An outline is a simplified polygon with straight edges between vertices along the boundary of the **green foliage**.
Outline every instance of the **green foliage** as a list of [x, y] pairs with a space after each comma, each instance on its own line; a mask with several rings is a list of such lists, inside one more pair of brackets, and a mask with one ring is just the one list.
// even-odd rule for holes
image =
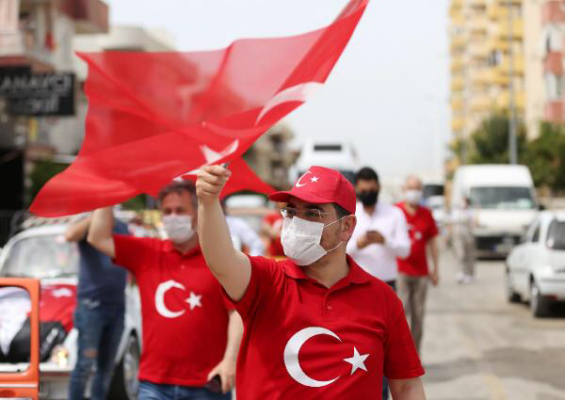
[[549, 188], [554, 191], [561, 191], [565, 189], [565, 126], [546, 122], [541, 124], [540, 135], [539, 137], [529, 142], [526, 156], [524, 162], [531, 170], [536, 186]]
[[[471, 164], [500, 164], [509, 162], [508, 140], [509, 132], [509, 121], [507, 117], [502, 115], [493, 115], [482, 122], [478, 129], [471, 134], [471, 147], [469, 155], [469, 160]], [[527, 142], [525, 128], [521, 123], [518, 127], [517, 137], [518, 159], [522, 160], [524, 156]]]

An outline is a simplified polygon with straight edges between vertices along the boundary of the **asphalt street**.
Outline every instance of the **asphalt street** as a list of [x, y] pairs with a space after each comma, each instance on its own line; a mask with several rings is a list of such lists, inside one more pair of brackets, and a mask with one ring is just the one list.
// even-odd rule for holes
[[427, 371], [424, 380], [428, 400], [565, 400], [565, 307], [557, 306], [551, 318], [535, 319], [526, 304], [509, 304], [504, 297], [504, 261], [480, 261], [477, 265], [477, 279], [473, 284], [459, 285], [454, 279], [459, 266], [449, 250], [441, 252], [441, 281], [438, 287], [429, 289], [422, 355], [422, 360]]

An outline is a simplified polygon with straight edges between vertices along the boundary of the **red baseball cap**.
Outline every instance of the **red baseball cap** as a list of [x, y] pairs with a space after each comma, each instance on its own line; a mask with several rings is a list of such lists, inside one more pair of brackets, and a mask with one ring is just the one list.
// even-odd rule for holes
[[354, 215], [356, 208], [356, 194], [352, 184], [338, 171], [328, 168], [317, 166], [313, 166], [301, 176], [290, 191], [283, 191], [272, 193], [269, 197], [270, 200], [280, 202], [288, 202], [291, 196], [310, 203], [320, 204], [335, 203]]

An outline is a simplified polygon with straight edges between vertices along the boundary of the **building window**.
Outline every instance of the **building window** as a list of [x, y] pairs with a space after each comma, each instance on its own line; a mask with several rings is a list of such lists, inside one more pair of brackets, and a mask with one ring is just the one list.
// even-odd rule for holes
[[554, 74], [545, 74], [546, 88], [546, 92], [548, 99], [552, 101], [555, 100], [560, 100], [563, 98], [564, 88], [564, 80], [563, 76], [558, 76]]

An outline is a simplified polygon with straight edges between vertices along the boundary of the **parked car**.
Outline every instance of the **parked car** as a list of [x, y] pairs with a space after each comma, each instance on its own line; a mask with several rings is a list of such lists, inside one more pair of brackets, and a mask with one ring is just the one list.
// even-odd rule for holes
[[[41, 283], [40, 326], [40, 399], [67, 399], [70, 374], [74, 367], [76, 358], [78, 332], [73, 327], [73, 315], [75, 307], [79, 257], [77, 244], [67, 242], [64, 237], [67, 225], [60, 223], [26, 229], [9, 240], [0, 255], [0, 276], [9, 277], [29, 277], [39, 279]], [[6, 287], [0, 288], [0, 373], [26, 370], [29, 363], [29, 321], [27, 315], [31, 306], [27, 294], [23, 289]], [[109, 398], [119, 400], [133, 400], [137, 398], [137, 375], [140, 356], [141, 330], [140, 301], [137, 287], [129, 284], [126, 290], [126, 309], [125, 328], [115, 360], [116, 366]], [[8, 314], [2, 310], [12, 310]]]
[[528, 227], [536, 216], [538, 207], [533, 181], [530, 172], [526, 166], [516, 165], [471, 165], [460, 167], [456, 170], [453, 181], [451, 202], [452, 224], [452, 240], [455, 248], [458, 248], [457, 239], [463, 236], [458, 234], [460, 227], [457, 222], [463, 207], [465, 198], [470, 199], [470, 206], [474, 211], [474, 219], [473, 234], [476, 244], [477, 256], [499, 256], [506, 257], [512, 248], [518, 243]]
[[506, 281], [507, 299], [511, 302], [529, 301], [531, 310], [534, 316], [538, 317], [547, 316], [550, 312], [550, 307], [553, 302], [565, 300], [565, 211], [554, 212], [550, 211], [542, 211], [528, 230], [522, 243], [513, 249], [506, 260]]

